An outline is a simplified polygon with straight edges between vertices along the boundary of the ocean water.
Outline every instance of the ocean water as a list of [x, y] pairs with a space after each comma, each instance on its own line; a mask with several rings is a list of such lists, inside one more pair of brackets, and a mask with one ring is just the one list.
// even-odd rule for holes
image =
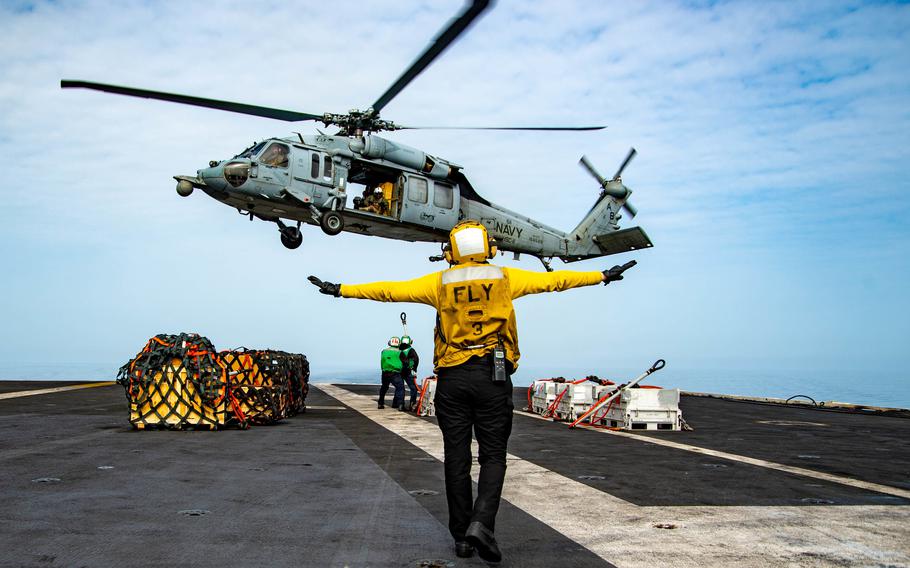
[[[910, 409], [910, 373], [901, 370], [881, 371], [817, 370], [767, 370], [682, 369], [668, 367], [645, 378], [641, 383], [671, 388], [678, 388], [684, 391], [786, 399], [798, 395], [808, 396], [817, 401], [834, 401], [873, 406]], [[365, 384], [379, 383], [379, 372], [366, 370], [322, 372], [314, 368], [311, 380], [315, 382], [345, 382]], [[562, 376], [572, 379], [584, 378], [591, 371], [579, 370], [568, 372], [564, 369], [560, 372], [549, 369], [521, 368], [512, 378], [514, 386], [529, 386], [535, 379]], [[628, 382], [643, 373], [644, 369], [618, 369], [611, 374], [599, 376], [619, 382]]]
[[[910, 408], [910, 372], [897, 368], [889, 370], [768, 370], [690, 369], [668, 367], [646, 378], [643, 383], [688, 391], [747, 396], [771, 397], [784, 399], [798, 395], [808, 396], [817, 401], [835, 401], [874, 406], [898, 408]], [[0, 380], [71, 380], [80, 381], [114, 380], [119, 366], [92, 363], [40, 364], [21, 364], [13, 365], [0, 362]], [[363, 369], [322, 371], [314, 365], [311, 378], [313, 382], [343, 382], [365, 384], [379, 384], [379, 371]], [[562, 376], [572, 379], [585, 377], [590, 371], [563, 368], [559, 372], [552, 369], [522, 367], [513, 377], [514, 386], [529, 386], [534, 379]], [[643, 369], [617, 369], [599, 376], [619, 382], [627, 382], [641, 374]]]
[[[817, 401], [834, 401], [873, 406], [899, 408], [910, 408], [910, 376], [905, 372], [884, 372], [837, 370], [737, 370], [711, 369], [678, 369], [669, 367], [646, 378], [646, 383], [688, 391], [786, 399], [798, 395], [808, 396]], [[641, 371], [625, 374], [630, 378], [637, 376]]]

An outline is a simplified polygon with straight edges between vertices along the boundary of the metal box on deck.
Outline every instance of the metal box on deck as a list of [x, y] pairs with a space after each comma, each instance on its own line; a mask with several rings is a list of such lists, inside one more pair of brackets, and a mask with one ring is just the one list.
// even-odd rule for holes
[[558, 386], [564, 388], [564, 383], [557, 383], [547, 380], [538, 380], [533, 382], [532, 387], [531, 406], [530, 411], [539, 414], [544, 414], [555, 399], [558, 394], [562, 389], [557, 389]]
[[[623, 391], [619, 398], [606, 408], [599, 409], [594, 415], [597, 420], [597, 424], [629, 430], [681, 430], [681, 412], [679, 408], [680, 390], [676, 389], [631, 388]], [[599, 418], [605, 411], [606, 415], [602, 421]]]
[[595, 401], [594, 394], [595, 383], [585, 382], [576, 384], [572, 383], [566, 383], [566, 392], [562, 397], [557, 405], [555, 415], [558, 419], [566, 421], [573, 421], [587, 411]]
[[418, 416], [435, 416], [435, 393], [437, 385], [437, 379], [434, 377], [429, 377], [424, 379], [420, 391], [421, 392], [418, 404], [417, 412]]

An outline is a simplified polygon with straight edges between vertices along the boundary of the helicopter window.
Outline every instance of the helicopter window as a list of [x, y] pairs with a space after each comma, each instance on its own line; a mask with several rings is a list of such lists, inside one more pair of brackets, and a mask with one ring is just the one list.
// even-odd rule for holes
[[434, 205], [441, 208], [451, 209], [453, 206], [453, 187], [449, 185], [436, 182], [434, 182]]
[[249, 148], [237, 156], [241, 158], [248, 158], [253, 156], [256, 154], [265, 146], [266, 142], [261, 142]]
[[408, 197], [410, 201], [421, 203], [427, 203], [428, 184], [426, 179], [414, 177], [410, 177], [409, 180], [408, 193]]
[[289, 164], [289, 149], [286, 145], [278, 143], [272, 143], [262, 155], [260, 159], [262, 163], [267, 165], [286, 168]]
[[311, 178], [318, 178], [320, 169], [320, 159], [319, 154], [313, 153], [311, 160]]
[[333, 166], [332, 159], [330, 156], [326, 155], [323, 162], [323, 175], [328, 178], [331, 178], [333, 174], [332, 172]]

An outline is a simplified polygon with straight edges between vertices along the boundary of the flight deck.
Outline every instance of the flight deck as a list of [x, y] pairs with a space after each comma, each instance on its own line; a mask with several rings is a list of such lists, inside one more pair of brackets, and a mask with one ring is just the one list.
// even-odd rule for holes
[[[0, 566], [486, 566], [482, 559], [456, 559], [446, 525], [441, 436], [435, 420], [376, 406], [377, 385], [311, 384], [305, 413], [272, 425], [220, 431], [137, 431], [130, 427], [123, 387], [111, 385], [18, 396], [19, 392], [75, 386], [79, 383], [0, 381], [0, 500]], [[905, 417], [797, 408], [683, 395], [680, 404], [692, 432], [620, 432], [603, 429], [574, 429], [524, 412], [526, 388], [516, 388], [513, 432], [509, 444], [508, 469], [496, 533], [505, 557], [500, 566], [531, 567], [576, 566], [910, 566], [910, 421]]]

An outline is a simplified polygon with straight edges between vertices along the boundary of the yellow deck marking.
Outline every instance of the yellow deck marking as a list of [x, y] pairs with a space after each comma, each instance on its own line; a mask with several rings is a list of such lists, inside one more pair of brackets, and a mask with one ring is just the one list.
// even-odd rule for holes
[[6, 393], [0, 393], [0, 400], [17, 398], [36, 395], [49, 394], [91, 388], [109, 386], [116, 384], [115, 382], [110, 381], [106, 382], [98, 382], [62, 387], [21, 391]]
[[[821, 480], [908, 499], [910, 499], [910, 491], [894, 487], [812, 470], [715, 450], [674, 442], [669, 440], [638, 435], [626, 432], [592, 427], [580, 423], [577, 427], [663, 446], [756, 466]], [[515, 410], [515, 414], [551, 421], [536, 414]]]

